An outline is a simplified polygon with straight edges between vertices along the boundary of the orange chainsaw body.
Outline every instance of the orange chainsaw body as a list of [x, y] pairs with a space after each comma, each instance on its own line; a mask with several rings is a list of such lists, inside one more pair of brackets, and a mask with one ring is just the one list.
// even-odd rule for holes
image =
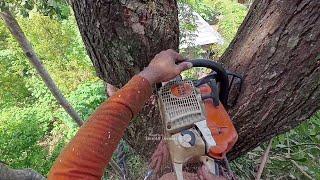
[[[229, 152], [238, 139], [238, 135], [234, 126], [226, 110], [222, 104], [220, 102], [218, 106], [213, 105], [212, 99], [207, 99], [205, 100], [204, 101], [205, 111], [206, 115], [207, 125], [211, 132], [213, 136], [216, 143], [216, 146], [213, 147], [209, 150], [208, 155], [214, 158], [219, 159], [223, 159], [225, 156], [227, 152]], [[203, 85], [200, 88], [201, 95], [210, 94], [212, 90], [211, 89], [208, 85]]]

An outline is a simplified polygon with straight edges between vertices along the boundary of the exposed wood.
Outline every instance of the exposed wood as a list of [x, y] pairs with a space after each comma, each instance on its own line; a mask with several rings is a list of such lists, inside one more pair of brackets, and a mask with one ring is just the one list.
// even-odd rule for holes
[[320, 13], [320, 1], [304, 0], [281, 1], [273, 0], [261, 0], [253, 3], [247, 16], [240, 28], [236, 37], [227, 50], [221, 59], [229, 69], [236, 72], [244, 75], [245, 81], [242, 94], [240, 96], [237, 105], [230, 111], [239, 134], [239, 139], [229, 156], [233, 159], [249, 151], [264, 142], [279, 134], [287, 131], [293, 128], [313, 115], [320, 108]]
[[238, 0], [238, 3], [243, 4], [244, 4], [248, 1], [246, 0]]

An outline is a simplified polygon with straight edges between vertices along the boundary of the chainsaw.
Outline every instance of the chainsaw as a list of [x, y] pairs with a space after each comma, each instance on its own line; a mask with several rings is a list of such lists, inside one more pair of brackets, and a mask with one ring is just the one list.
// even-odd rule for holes
[[165, 138], [169, 151], [177, 180], [183, 180], [183, 176], [182, 171], [184, 163], [191, 159], [197, 159], [203, 163], [213, 175], [219, 175], [219, 170], [215, 161], [224, 159], [237, 140], [238, 136], [233, 124], [226, 110], [228, 106], [228, 97], [230, 88], [233, 84], [229, 83], [230, 75], [233, 83], [235, 77], [240, 79], [241, 84], [243, 79], [234, 73], [228, 73], [219, 63], [209, 60], [200, 59], [196, 60], [190, 60], [194, 67], [204, 67], [213, 70], [209, 75], [198, 80], [193, 80], [183, 79], [179, 76], [162, 86], [157, 88], [158, 101], [162, 120], [164, 125]]

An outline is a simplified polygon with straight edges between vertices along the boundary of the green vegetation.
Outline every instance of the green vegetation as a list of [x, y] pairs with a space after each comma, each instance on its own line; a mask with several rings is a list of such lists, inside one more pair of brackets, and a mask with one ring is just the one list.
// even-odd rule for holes
[[[0, 108], [0, 139], [1, 149], [0, 147], [1, 161], [5, 162], [13, 168], [23, 168], [30, 167], [43, 174], [46, 175], [56, 157], [65, 143], [73, 136], [77, 129], [75, 124], [58, 104], [35, 71], [31, 66], [16, 42], [4, 26], [1, 20], [0, 29], [1, 40], [0, 59], [0, 89]], [[93, 68], [89, 59], [86, 54], [73, 16], [65, 20], [59, 20], [31, 12], [29, 18], [18, 18], [20, 24], [38, 54], [55, 81], [62, 90], [83, 119], [86, 119], [102, 101], [106, 99], [103, 85], [95, 75]]]
[[212, 46], [212, 50], [217, 52], [215, 57], [220, 57], [233, 39], [237, 32], [246, 15], [248, 10], [246, 6], [240, 4], [235, 1], [227, 0], [213, 0], [215, 1], [209, 0], [204, 0], [204, 1], [207, 5], [211, 7], [217, 12], [219, 21], [218, 22], [217, 27], [218, 25], [218, 30], [222, 35], [225, 41], [225, 43], [221, 46]]
[[[6, 163], [13, 168], [32, 168], [44, 175], [47, 174], [54, 161], [64, 146], [73, 136], [77, 130], [77, 126], [57, 103], [42, 81], [23, 54], [21, 49], [5, 27], [2, 21], [0, 21], [0, 156], [0, 160]], [[15, 1], [25, 9], [18, 18], [19, 23], [46, 67], [59, 87], [83, 119], [87, 119], [100, 103], [106, 99], [103, 83], [96, 76], [94, 70], [85, 50], [73, 16], [67, 6], [60, 1], [55, 1], [63, 4], [51, 4], [49, 8], [37, 0], [38, 4], [27, 4], [28, 1]], [[263, 179], [279, 177], [295, 179], [305, 179], [300, 170], [320, 180], [320, 145], [320, 113], [307, 122], [302, 124], [297, 128], [287, 133], [274, 138], [268, 163], [263, 175]], [[208, 21], [217, 21], [216, 25], [225, 40], [225, 45], [218, 47], [212, 47], [218, 57], [222, 54], [235, 35], [248, 10], [246, 7], [230, 0], [186, 0], [181, 3], [188, 3], [191, 7]], [[241, 179], [251, 179], [256, 173], [257, 167], [260, 163], [260, 159], [267, 145], [263, 144], [246, 155], [232, 162], [232, 168]], [[128, 166], [133, 177], [140, 177], [145, 172], [140, 170], [146, 168], [145, 163], [126, 146], [124, 151], [128, 153]], [[197, 76], [196, 70], [186, 73], [187, 78]], [[192, 24], [184, 24], [185, 28], [193, 29]], [[39, 11], [35, 11], [33, 7], [37, 7]]]
[[[320, 171], [319, 167], [320, 163], [320, 134], [319, 136], [320, 128], [320, 113], [318, 113], [307, 122], [302, 124], [293, 130], [284, 134], [274, 138], [269, 156], [269, 161], [265, 168], [262, 178], [266, 179], [267, 178], [275, 179], [281, 177], [284, 179], [306, 179], [299, 169], [298, 166], [304, 171], [316, 179], [320, 179]], [[260, 158], [263, 154], [266, 148], [268, 143], [266, 143], [255, 149], [244, 156], [237, 159], [236, 161], [232, 162], [232, 166], [238, 176], [242, 179], [253, 179], [260, 164]]]

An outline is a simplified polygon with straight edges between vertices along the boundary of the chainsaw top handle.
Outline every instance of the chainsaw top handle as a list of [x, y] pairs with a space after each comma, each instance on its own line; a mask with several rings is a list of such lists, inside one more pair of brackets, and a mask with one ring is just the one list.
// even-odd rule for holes
[[229, 93], [229, 81], [228, 74], [221, 64], [218, 63], [211, 60], [203, 59], [196, 59], [192, 60], [188, 60], [189, 63], [190, 61], [193, 65], [193, 67], [203, 67], [208, 68], [216, 72], [217, 76], [216, 75], [217, 79], [216, 80], [220, 83], [219, 98], [222, 104], [226, 106], [227, 106], [227, 102]]
[[[216, 79], [220, 86], [219, 95], [219, 99], [224, 106], [227, 107], [227, 104], [229, 92], [229, 81], [228, 74], [221, 64], [218, 63], [211, 60], [203, 59], [196, 59], [192, 60], [187, 60], [187, 62], [191, 62], [194, 68], [195, 67], [203, 67], [208, 68], [215, 72], [216, 74]], [[160, 84], [162, 83], [157, 83], [156, 86], [157, 89], [160, 89], [162, 85]]]

